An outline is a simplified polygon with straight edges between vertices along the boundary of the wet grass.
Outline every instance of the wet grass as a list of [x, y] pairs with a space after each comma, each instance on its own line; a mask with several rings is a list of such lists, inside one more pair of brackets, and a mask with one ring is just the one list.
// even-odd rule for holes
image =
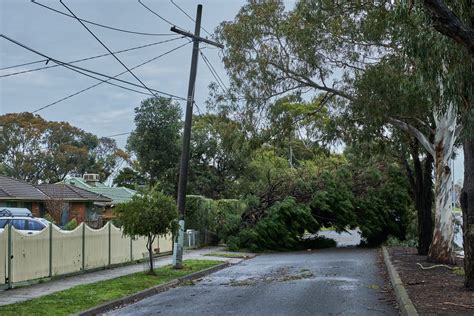
[[70, 289], [54, 293], [35, 299], [19, 303], [4, 306], [0, 306], [0, 316], [13, 315], [17, 316], [22, 315], [67, 315], [85, 310], [104, 303], [110, 301], [130, 295], [154, 286], [162, 284], [198, 271], [212, 267], [220, 264], [223, 262], [211, 260], [185, 260], [183, 269], [177, 270], [172, 268], [172, 266], [166, 266], [155, 269], [156, 275], [149, 275], [142, 272], [90, 284], [77, 286]]

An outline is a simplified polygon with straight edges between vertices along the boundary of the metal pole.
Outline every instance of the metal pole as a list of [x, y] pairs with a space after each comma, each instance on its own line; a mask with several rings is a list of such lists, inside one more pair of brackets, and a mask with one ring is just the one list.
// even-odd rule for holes
[[[185, 205], [187, 182], [188, 169], [190, 145], [191, 128], [192, 124], [192, 114], [194, 99], [194, 93], [197, 69], [199, 46], [199, 39], [193, 38], [193, 48], [190, 73], [188, 89], [188, 93], [185, 118], [185, 123], [183, 135], [183, 140], [181, 157], [177, 199], [177, 204], [179, 215], [179, 231], [177, 237], [177, 241], [174, 246], [173, 257], [173, 265], [177, 270], [182, 268], [183, 247], [184, 239], [184, 229]], [[199, 38], [201, 26], [202, 5], [198, 5], [197, 8], [194, 36]]]

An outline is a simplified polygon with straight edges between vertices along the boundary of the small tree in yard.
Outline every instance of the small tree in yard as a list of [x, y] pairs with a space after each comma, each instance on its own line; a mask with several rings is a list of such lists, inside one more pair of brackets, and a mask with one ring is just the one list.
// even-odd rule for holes
[[157, 236], [164, 236], [177, 230], [177, 219], [178, 215], [175, 201], [171, 198], [155, 188], [151, 188], [143, 193], [135, 195], [129, 202], [118, 205], [115, 211], [116, 216], [122, 224], [123, 233], [132, 238], [144, 237], [148, 239], [146, 245], [149, 255], [150, 267], [149, 274], [154, 274], [152, 250], [154, 241]]

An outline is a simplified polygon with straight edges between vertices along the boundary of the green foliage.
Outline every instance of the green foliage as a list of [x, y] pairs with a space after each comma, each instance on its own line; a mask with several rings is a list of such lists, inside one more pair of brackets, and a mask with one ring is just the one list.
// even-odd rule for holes
[[115, 167], [118, 159], [127, 159], [126, 155], [118, 149], [115, 140], [107, 138], [98, 139], [95, 135], [86, 132], [65, 122], [48, 121], [39, 116], [27, 112], [22, 113], [8, 113], [0, 116], [0, 126], [4, 127], [0, 134], [0, 163], [10, 176], [35, 183], [40, 181], [50, 183], [61, 181], [69, 174], [82, 174], [86, 172], [98, 173], [105, 179]]
[[153, 184], [160, 180], [164, 185], [166, 193], [174, 193], [175, 174], [180, 154], [181, 109], [178, 103], [173, 103], [170, 98], [159, 97], [144, 100], [139, 107], [135, 108], [135, 119], [136, 128], [130, 135], [127, 142], [127, 149], [136, 155], [141, 174], [146, 174]]
[[301, 238], [307, 228], [311, 229], [317, 226], [317, 222], [312, 216], [309, 208], [299, 205], [294, 198], [289, 197], [281, 202], [278, 202], [268, 209], [268, 214], [251, 227], [247, 227], [241, 230], [236, 237], [229, 240], [228, 245], [230, 249], [241, 248], [247, 248], [253, 251], [259, 251], [268, 249], [275, 250], [285, 250], [298, 248]]
[[76, 229], [78, 226], [77, 220], [74, 218], [72, 219], [61, 228], [64, 230], [70, 231]]
[[177, 217], [178, 215], [175, 202], [172, 198], [159, 191], [154, 188], [145, 191], [141, 194], [135, 194], [129, 202], [118, 204], [114, 210], [114, 213], [121, 222], [124, 234], [133, 238], [155, 236], [163, 236], [174, 233], [177, 228]]
[[415, 239], [411, 239], [401, 240], [396, 237], [393, 236], [389, 236], [386, 242], [386, 245], [391, 246], [411, 247], [417, 247], [418, 244], [416, 240]]
[[303, 249], [319, 249], [336, 247], [337, 246], [337, 242], [335, 240], [321, 236], [317, 236], [315, 237], [307, 238], [303, 238], [300, 243], [300, 247]]
[[[47, 213], [42, 217], [45, 219], [54, 224], [57, 224], [54, 219], [51, 215], [52, 214]], [[77, 226], [77, 223], [76, 224]]]
[[146, 180], [145, 177], [140, 174], [140, 173], [133, 169], [128, 167], [124, 167], [126, 168], [121, 169], [118, 175], [114, 178], [113, 183], [118, 186], [121, 187], [125, 187], [131, 189], [136, 190], [140, 187], [142, 187], [146, 184]]
[[[224, 241], [230, 236], [238, 232], [241, 215], [245, 208], [245, 203], [238, 200], [214, 200], [205, 198], [201, 196], [187, 196], [186, 207], [186, 216], [185, 221], [186, 229], [192, 229], [200, 231], [201, 243], [214, 243], [222, 240]], [[206, 240], [209, 236], [211, 240]]]
[[147, 238], [147, 249], [149, 254], [150, 268], [150, 273], [153, 274], [153, 252], [152, 245], [156, 236], [164, 236], [175, 233], [178, 227], [177, 221], [178, 217], [177, 209], [174, 199], [164, 194], [155, 187], [154, 187], [133, 196], [131, 200], [125, 203], [120, 204], [114, 209], [114, 213], [122, 225], [122, 230], [124, 234], [133, 238], [143, 237]]
[[374, 158], [367, 161], [358, 161], [354, 158], [353, 169], [353, 191], [355, 196], [354, 211], [357, 217], [358, 226], [362, 232], [362, 236], [368, 245], [377, 245], [383, 242], [391, 235], [402, 240], [406, 238], [407, 233], [410, 223], [414, 221], [414, 215], [413, 202], [409, 194], [408, 187], [408, 180], [400, 167], [390, 161]]
[[235, 180], [242, 176], [242, 171], [247, 165], [249, 157], [249, 144], [245, 139], [245, 135], [240, 122], [229, 118], [223, 114], [203, 114], [205, 115], [194, 116], [193, 121], [191, 145], [190, 171], [189, 178], [189, 192], [196, 195], [202, 195], [213, 199], [232, 198], [237, 196], [238, 192], [238, 186]]

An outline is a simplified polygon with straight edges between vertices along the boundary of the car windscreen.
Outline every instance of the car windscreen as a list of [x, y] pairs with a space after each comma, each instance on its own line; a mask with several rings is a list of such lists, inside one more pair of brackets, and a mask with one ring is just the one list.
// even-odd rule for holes
[[8, 220], [6, 219], [0, 219], [0, 229], [5, 228], [5, 227], [8, 222]]

